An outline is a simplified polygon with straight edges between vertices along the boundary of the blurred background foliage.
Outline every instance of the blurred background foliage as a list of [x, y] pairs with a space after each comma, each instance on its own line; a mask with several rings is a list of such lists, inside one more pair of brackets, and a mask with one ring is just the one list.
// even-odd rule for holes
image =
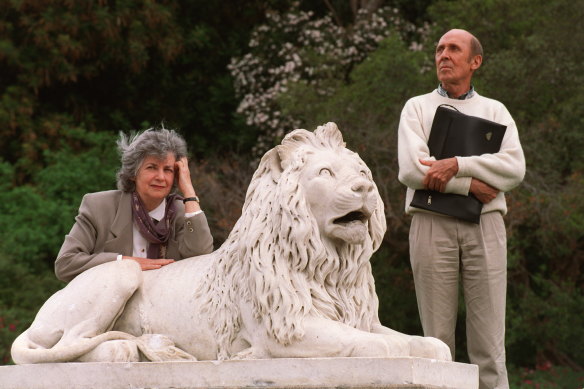
[[[409, 261], [407, 242], [409, 219], [403, 212], [405, 189], [397, 182], [396, 135], [400, 111], [407, 99], [437, 87], [432, 54], [439, 36], [452, 27], [468, 29], [480, 38], [485, 50], [484, 64], [473, 80], [479, 93], [503, 101], [516, 120], [529, 167], [523, 185], [508, 194], [509, 275], [507, 321], [507, 357], [510, 365], [528, 369], [556, 365], [578, 373], [584, 365], [583, 265], [584, 261], [584, 157], [584, 53], [577, 44], [584, 41], [584, 3], [567, 0], [413, 0], [331, 0], [315, 1], [265, 0], [236, 1], [134, 0], [101, 0], [82, 2], [59, 0], [6, 0], [0, 7], [0, 360], [9, 364], [9, 347], [15, 336], [26, 328], [47, 296], [63, 286], [52, 274], [53, 260], [74, 220], [83, 193], [114, 188], [118, 158], [114, 144], [117, 134], [162, 125], [179, 130], [189, 142], [194, 179], [218, 246], [225, 239], [239, 215], [245, 192], [259, 155], [295, 127], [311, 129], [327, 121], [337, 122], [350, 149], [357, 151], [370, 166], [385, 203], [388, 229], [382, 248], [373, 259], [382, 323], [406, 333], [421, 334]], [[458, 327], [457, 359], [465, 361], [464, 307], [461, 303]], [[513, 378], [516, 387], [530, 387], [526, 379]]]

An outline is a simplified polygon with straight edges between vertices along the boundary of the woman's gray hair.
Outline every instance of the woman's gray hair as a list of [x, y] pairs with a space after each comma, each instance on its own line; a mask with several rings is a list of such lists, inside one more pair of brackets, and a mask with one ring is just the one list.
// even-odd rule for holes
[[[134, 133], [128, 136], [120, 131], [120, 137], [117, 143], [121, 158], [121, 166], [117, 174], [117, 186], [119, 190], [126, 192], [131, 192], [135, 190], [135, 179], [142, 164], [145, 158], [149, 156], [153, 156], [161, 159], [165, 159], [168, 153], [172, 153], [175, 157], [177, 161], [183, 157], [187, 157], [187, 148], [185, 140], [177, 133], [173, 130], [169, 130], [165, 128], [159, 129], [149, 129], [141, 133]], [[177, 183], [175, 181], [173, 185], [173, 191], [176, 187]]]

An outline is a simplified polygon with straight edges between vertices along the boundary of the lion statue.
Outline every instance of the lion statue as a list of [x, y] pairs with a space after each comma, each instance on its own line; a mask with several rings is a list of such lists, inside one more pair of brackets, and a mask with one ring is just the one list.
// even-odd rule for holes
[[185, 259], [156, 270], [142, 272], [135, 261], [110, 262], [85, 271], [46, 301], [30, 327], [15, 340], [12, 347], [12, 358], [17, 364], [77, 361], [119, 362], [126, 361], [214, 360], [258, 358], [309, 357], [379, 357], [412, 356], [451, 360], [449, 346], [435, 338], [406, 335], [382, 326], [378, 318], [378, 303], [369, 259], [381, 243], [386, 227], [383, 205], [370, 171], [357, 154], [346, 149], [340, 132], [334, 123], [327, 123], [314, 131], [294, 130], [280, 144], [265, 154], [252, 178], [240, 218], [224, 244], [211, 254]]

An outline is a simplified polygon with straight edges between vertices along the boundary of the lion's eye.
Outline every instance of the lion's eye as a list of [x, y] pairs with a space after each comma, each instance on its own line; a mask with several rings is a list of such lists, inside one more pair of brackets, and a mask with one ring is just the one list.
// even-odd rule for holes
[[328, 168], [323, 168], [319, 171], [319, 175], [322, 176], [332, 176], [332, 171]]
[[367, 178], [368, 176], [366, 171], [362, 170], [361, 172], [360, 170], [360, 175]]

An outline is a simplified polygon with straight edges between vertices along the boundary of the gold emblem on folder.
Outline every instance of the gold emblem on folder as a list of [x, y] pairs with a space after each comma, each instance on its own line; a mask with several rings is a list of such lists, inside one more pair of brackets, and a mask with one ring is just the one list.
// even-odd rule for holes
[[485, 136], [488, 142], [489, 141], [490, 141], [493, 135], [493, 132], [489, 131], [491, 132], [486, 133]]

